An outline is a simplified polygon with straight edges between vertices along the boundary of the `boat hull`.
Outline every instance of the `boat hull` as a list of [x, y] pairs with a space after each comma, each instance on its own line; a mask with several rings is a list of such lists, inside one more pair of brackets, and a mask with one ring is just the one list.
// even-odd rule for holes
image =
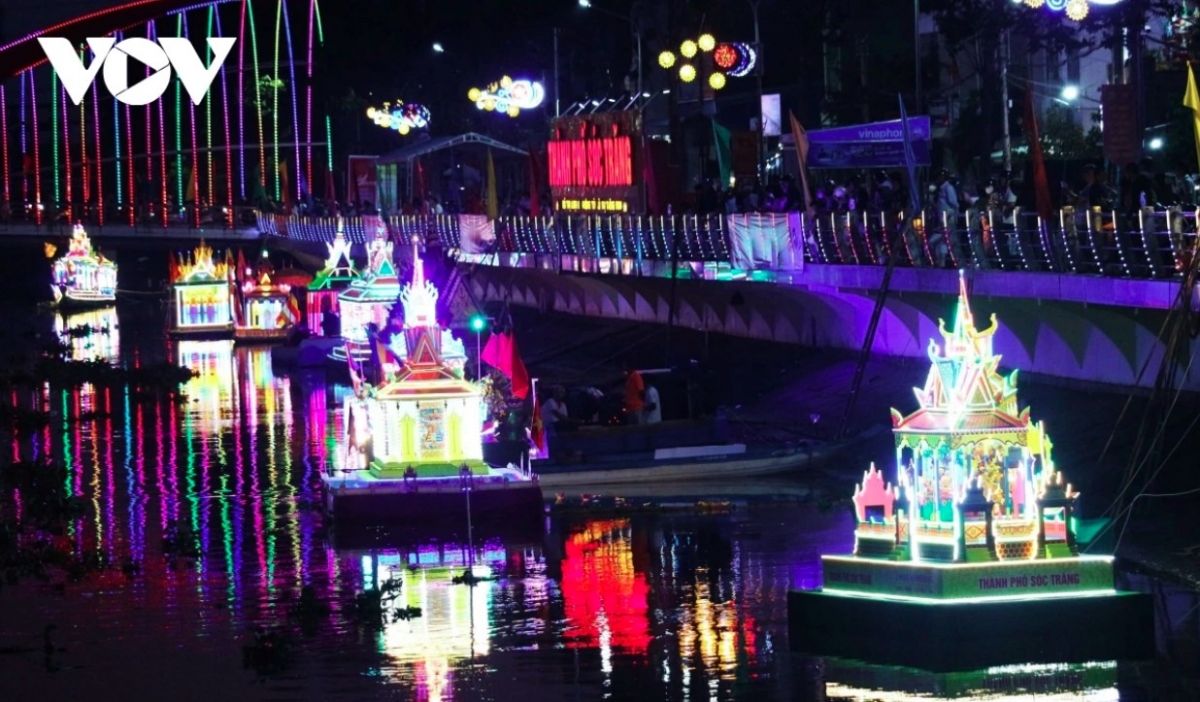
[[235, 328], [233, 336], [235, 342], [251, 344], [263, 344], [284, 343], [288, 338], [291, 329], [283, 329], [267, 330], [243, 328]]
[[[343, 488], [333, 484], [327, 484], [325, 506], [340, 532], [365, 525], [418, 526], [422, 528], [451, 527], [465, 527], [468, 520], [467, 495], [456, 486], [435, 488], [418, 485], [412, 491], [405, 487], [403, 480], [378, 482], [367, 488]], [[544, 513], [544, 503], [541, 488], [535, 481], [476, 486], [470, 493], [470, 523], [484, 529], [498, 525], [510, 525], [525, 520], [540, 521]]]
[[548, 489], [591, 486], [599, 484], [612, 485], [705, 480], [736, 480], [754, 477], [787, 475], [807, 465], [823, 454], [821, 450], [801, 451], [755, 457], [743, 456], [707, 460], [689, 459], [656, 462], [640, 465], [634, 464], [624, 467], [614, 463], [533, 466], [542, 487]]
[[65, 290], [55, 302], [56, 307], [67, 309], [84, 309], [110, 307], [116, 304], [116, 294], [84, 292], [73, 290]]
[[176, 327], [171, 330], [170, 334], [173, 338], [199, 340], [220, 340], [232, 338], [234, 331], [233, 325], [227, 326], [197, 327]]

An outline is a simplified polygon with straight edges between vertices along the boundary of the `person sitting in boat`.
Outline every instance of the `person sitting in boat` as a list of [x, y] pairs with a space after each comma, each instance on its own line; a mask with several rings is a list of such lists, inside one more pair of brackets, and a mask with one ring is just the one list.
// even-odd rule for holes
[[659, 393], [655, 386], [647, 384], [645, 388], [643, 412], [643, 423], [648, 424], [656, 424], [662, 421]]
[[565, 399], [566, 395], [565, 390], [562, 386], [555, 386], [551, 388], [550, 396], [540, 408], [541, 417], [543, 426], [549, 429], [560, 422], [568, 419], [568, 411]]
[[624, 371], [626, 378], [624, 390], [624, 405], [626, 424], [644, 424], [643, 410], [645, 405], [645, 385], [641, 374], [634, 367], [631, 361], [627, 359], [624, 363]]

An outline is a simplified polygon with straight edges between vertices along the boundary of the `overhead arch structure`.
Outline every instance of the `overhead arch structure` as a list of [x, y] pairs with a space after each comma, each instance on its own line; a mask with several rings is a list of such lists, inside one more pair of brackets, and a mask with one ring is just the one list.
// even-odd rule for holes
[[[335, 198], [329, 117], [313, 105], [314, 54], [324, 42], [319, 0], [133, 0], [52, 25], [0, 46], [0, 163], [4, 164], [0, 198], [15, 216], [39, 222], [58, 219], [77, 220], [101, 226], [107, 222], [154, 224], [192, 217], [195, 225], [230, 223], [234, 206], [241, 204], [293, 203], [312, 197]], [[80, 46], [81, 59], [90, 61], [84, 40], [102, 36], [129, 38], [187, 37], [207, 62], [213, 60], [204, 39], [214, 36], [238, 39], [201, 104], [193, 104], [175, 74], [161, 99], [146, 106], [125, 106], [109, 94], [100, 78], [77, 106], [70, 101], [37, 40], [43, 37], [67, 38]]]
[[[1159, 336], [1168, 311], [1085, 305], [1069, 302], [1043, 302], [975, 293], [972, 299], [973, 312], [981, 324], [994, 313], [1001, 322], [994, 341], [1004, 367], [1069, 380], [1127, 386], [1152, 386], [1165, 350]], [[680, 327], [815, 347], [858, 350], [863, 342], [875, 302], [875, 291], [828, 287], [812, 288], [770, 283], [679, 280], [676, 291], [675, 324]], [[670, 318], [671, 282], [661, 278], [576, 275], [540, 270], [479, 267], [468, 279], [476, 299], [581, 315], [663, 324]], [[952, 320], [956, 296], [937, 292], [903, 293], [888, 298], [874, 342], [874, 354], [923, 359], [931, 339], [939, 339], [938, 319]], [[1177, 382], [1186, 389], [1200, 390], [1200, 368], [1189, 368], [1186, 361], [1198, 350], [1196, 341], [1180, 363]]]

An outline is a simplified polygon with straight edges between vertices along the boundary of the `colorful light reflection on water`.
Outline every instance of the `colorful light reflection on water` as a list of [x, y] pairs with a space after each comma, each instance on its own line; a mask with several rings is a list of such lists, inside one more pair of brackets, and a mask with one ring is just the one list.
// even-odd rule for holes
[[[122, 689], [121, 699], [411, 699], [424, 700], [679, 699], [901, 699], [919, 689], [948, 698], [1005, 692], [1030, 671], [985, 671], [972, 678], [899, 680], [893, 669], [799, 660], [786, 652], [786, 593], [790, 584], [815, 585], [818, 553], [848, 546], [850, 514], [794, 504], [716, 514], [647, 514], [618, 518], [553, 518], [543, 541], [517, 544], [481, 537], [472, 550], [461, 543], [387, 543], [369, 548], [341, 548], [320, 514], [317, 477], [339, 442], [338, 390], [308, 375], [290, 378], [273, 373], [268, 347], [235, 347], [230, 341], [179, 341], [168, 355], [197, 371], [182, 402], [150, 401], [109, 390], [45, 391], [40, 398], [57, 412], [54, 425], [34, 436], [13, 437], [12, 461], [51, 455], [63, 466], [62, 484], [88, 503], [87, 513], [55, 540], [55, 548], [79, 560], [101, 556], [110, 566], [71, 580], [34, 581], [1, 591], [0, 647], [36, 642], [46, 622], [57, 623], [55, 664], [64, 668], [51, 676], [27, 656], [0, 656], [0, 699], [93, 699], [95, 689]], [[278, 630], [295, 640], [294, 663], [286, 673], [263, 680], [241, 666], [241, 647], [251, 626]], [[353, 618], [354, 595], [390, 580], [401, 580], [401, 603], [421, 608], [421, 616], [372, 629]], [[1056, 674], [1072, 695], [1109, 694], [1116, 667]], [[331, 610], [315, 627], [301, 625], [293, 615], [295, 596], [307, 584]], [[75, 358], [122, 362], [118, 351], [127, 338], [71, 346]], [[495, 578], [471, 587], [453, 580], [471, 563]]]

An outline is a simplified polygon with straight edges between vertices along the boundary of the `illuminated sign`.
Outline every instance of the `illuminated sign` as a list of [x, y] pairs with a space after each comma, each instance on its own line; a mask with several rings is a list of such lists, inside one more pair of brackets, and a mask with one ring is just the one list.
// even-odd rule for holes
[[631, 139], [627, 136], [614, 136], [606, 138], [548, 142], [548, 156], [551, 187], [587, 186], [598, 187], [633, 185]]
[[525, 79], [514, 80], [509, 76], [504, 76], [498, 81], [489, 85], [485, 89], [473, 88], [468, 92], [468, 98], [481, 110], [503, 113], [511, 117], [517, 117], [521, 110], [529, 110], [538, 107], [544, 101], [545, 89], [541, 83]]
[[625, 213], [639, 211], [641, 204], [640, 179], [636, 178], [640, 161], [637, 145], [641, 129], [641, 114], [635, 111], [617, 111], [606, 113], [567, 116], [554, 120], [547, 148], [548, 185], [551, 189], [556, 209], [561, 211], [607, 213]]

